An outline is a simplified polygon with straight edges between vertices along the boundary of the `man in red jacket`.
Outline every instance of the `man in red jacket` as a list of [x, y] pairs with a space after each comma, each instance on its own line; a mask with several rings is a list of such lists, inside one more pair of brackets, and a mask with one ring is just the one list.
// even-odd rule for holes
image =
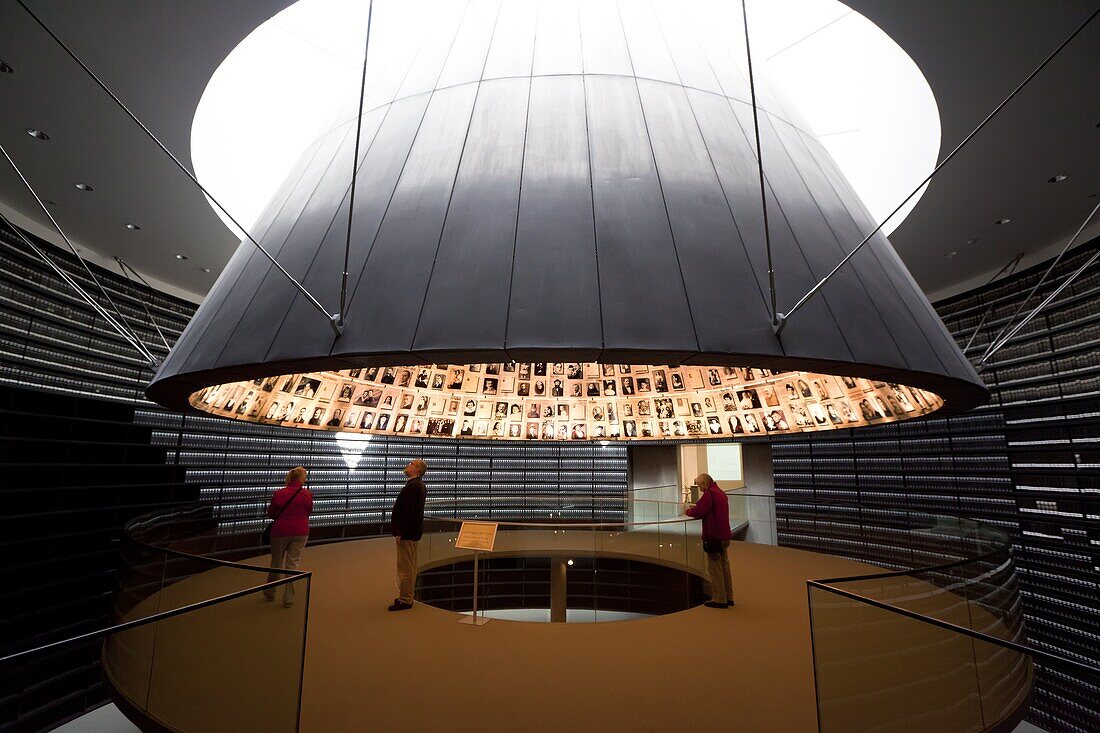
[[702, 537], [704, 549], [707, 555], [707, 564], [710, 577], [711, 597], [704, 605], [713, 608], [727, 608], [734, 605], [732, 597], [732, 581], [728, 553], [728, 548], [732, 537], [730, 528], [728, 498], [709, 474], [701, 473], [695, 480], [695, 484], [703, 490], [698, 503], [685, 509], [685, 513], [693, 518], [702, 520]]
[[[306, 468], [299, 466], [288, 472], [285, 487], [275, 492], [267, 510], [267, 516], [275, 520], [270, 528], [271, 542], [271, 568], [276, 569], [283, 568], [291, 570], [298, 570], [300, 554], [308, 539], [310, 516], [313, 504], [312, 493], [304, 487], [307, 476]], [[286, 583], [284, 587], [283, 606], [288, 608], [293, 605], [295, 593], [294, 583]], [[266, 601], [275, 601], [275, 588], [264, 591]], [[280, 579], [287, 575], [273, 572], [268, 575], [268, 583]]]

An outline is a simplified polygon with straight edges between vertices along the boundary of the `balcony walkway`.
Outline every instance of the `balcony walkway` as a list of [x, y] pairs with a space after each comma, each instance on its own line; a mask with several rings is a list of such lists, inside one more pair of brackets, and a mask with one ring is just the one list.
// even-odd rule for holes
[[[700, 607], [669, 615], [622, 622], [555, 624], [494, 620], [481, 628], [458, 623], [458, 614], [419, 604], [409, 611], [393, 614], [385, 609], [394, 596], [394, 542], [383, 538], [308, 547], [302, 554], [302, 567], [313, 572], [301, 721], [302, 733], [333, 733], [343, 731], [534, 732], [593, 731], [817, 731], [806, 580], [874, 572], [869, 565], [799, 550], [735, 542], [730, 549], [737, 607], [723, 610]], [[168, 639], [162, 629], [157, 649], [171, 649], [181, 685], [189, 674], [219, 675], [219, 666], [199, 657], [209, 644], [189, 645], [186, 639]], [[267, 615], [298, 612], [251, 599], [243, 611], [262, 625]], [[209, 583], [211, 593], [224, 592], [215, 569], [178, 584]], [[164, 704], [193, 705], [197, 702], [178, 690]], [[223, 639], [226, 654], [247, 654]], [[256, 730], [274, 729], [255, 719], [247, 727]]]

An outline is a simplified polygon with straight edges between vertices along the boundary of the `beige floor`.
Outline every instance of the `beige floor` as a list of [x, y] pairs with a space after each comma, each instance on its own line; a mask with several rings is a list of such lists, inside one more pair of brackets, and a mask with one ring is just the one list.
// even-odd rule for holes
[[[805, 579], [868, 572], [870, 566], [817, 554], [739, 542], [730, 547], [737, 607], [723, 611], [701, 607], [650, 619], [592, 624], [547, 624], [494, 620], [479, 628], [459, 623], [457, 614], [418, 604], [411, 611], [392, 613], [385, 611], [394, 594], [394, 548], [391, 540], [378, 539], [306, 548], [302, 567], [314, 572], [300, 729], [306, 733], [350, 731], [649, 731], [813, 731], [817, 728]], [[164, 719], [182, 720], [229, 689], [237, 691], [238, 709], [221, 721], [228, 730], [283, 730], [285, 719], [262, 721], [285, 697], [279, 682], [260, 683], [227, 656], [251, 652], [230, 646], [242, 634], [279, 643], [281, 613], [297, 619], [301, 606], [286, 610], [248, 598], [231, 622], [205, 633], [193, 626], [159, 632], [160, 663], [179, 667], [161, 700], [188, 700], [164, 711]], [[193, 594], [221, 570], [187, 580]], [[225, 665], [210, 665], [209, 645], [226, 655]], [[213, 730], [214, 718], [204, 717], [203, 730]], [[189, 678], [197, 690], [188, 695]]]

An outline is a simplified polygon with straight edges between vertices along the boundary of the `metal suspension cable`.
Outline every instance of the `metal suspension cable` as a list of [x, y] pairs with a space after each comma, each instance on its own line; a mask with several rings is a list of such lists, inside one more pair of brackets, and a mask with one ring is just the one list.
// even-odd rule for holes
[[1043, 284], [1061, 261], [1063, 257], [1072, 247], [1085, 228], [1100, 208], [1100, 202], [1092, 210], [1076, 231], [1028, 293], [1002, 328], [991, 341], [989, 346], [980, 361], [984, 362], [1006, 331], [1011, 327], [1012, 323]]
[[0, 211], [0, 222], [12, 231], [43, 261], [86, 302], [117, 332], [155, 368], [159, 364], [156, 360], [147, 350], [142, 343], [138, 341], [122, 328], [114, 318], [98, 303], [94, 300], [86, 290], [28, 237]]
[[115, 318], [69, 275], [65, 273], [35, 245], [6, 216], [2, 217], [5, 224], [14, 231], [70, 285], [77, 291], [81, 298], [88, 302], [108, 323], [116, 331], [151, 363], [157, 365], [158, 361], [130, 328], [115, 304], [87, 264], [79, 254], [70, 239], [54, 218], [2, 144], [0, 144], [0, 151], [50, 220], [74, 255], [81, 263], [87, 273], [119, 315], [119, 319]]
[[762, 158], [762, 152], [756, 93], [746, 5], [746, 0], [741, 0], [747, 62], [753, 117], [755, 141], [758, 164], [758, 175], [763, 218], [768, 271], [770, 300], [770, 310], [773, 327], [778, 335], [780, 328], [777, 303], [775, 279], [766, 193], [766, 186]]
[[369, 0], [368, 13], [360, 86], [360, 91], [352, 169], [348, 217], [343, 269], [341, 283], [338, 317], [338, 325], [342, 328], [345, 322], [347, 289], [349, 272], [348, 273], [354, 214], [355, 196], [362, 126], [362, 121], [365, 97], [365, 87], [368, 55], [370, 40], [373, 5], [373, 0]]
[[[986, 287], [998, 279], [1003, 273], [1005, 277], [1011, 276], [1015, 271], [1024, 256], [1024, 251], [1016, 254], [1013, 258], [988, 280], [982, 287]], [[973, 332], [962, 350], [964, 356], [970, 348], [979, 332], [993, 310], [995, 305], [991, 303], [985, 310]]]
[[1091, 22], [1100, 14], [1099, 6], [1064, 40], [1006, 97], [944, 158], [890, 214], [877, 224], [875, 228], [823, 278], [812, 288], [785, 314], [778, 314], [778, 323], [775, 328], [777, 334], [781, 333], [788, 319], [818, 293], [828, 280], [856, 254], [884, 225], [911, 199], [951, 160], [1043, 69]]
[[117, 305], [68, 237], [14, 160], [1, 144], [0, 150], [32, 196], [55, 228], [60, 234], [73, 255], [80, 263], [88, 277], [95, 285], [118, 317], [118, 321], [130, 334], [135, 340], [140, 341]]
[[[978, 366], [983, 366], [988, 359], [1008, 342], [1047, 305], [1051, 302], [1089, 266], [1100, 257], [1100, 250], [1068, 277], [1030, 313], [1015, 326], [1009, 332], [992, 343], [979, 361]], [[1099, 202], [1080, 226], [1063, 251], [1070, 249], [1087, 225], [1100, 209]], [[1053, 268], [1053, 264], [1043, 276], [1045, 278]], [[1026, 296], [1030, 298], [1036, 287]]]
[[[114, 258], [119, 265], [120, 270], [130, 283], [133, 284], [133, 280], [127, 272], [127, 269], [142, 282], [145, 286], [151, 290], [156, 290], [134, 268], [127, 263], [121, 257], [115, 256]], [[166, 348], [171, 349], [171, 347], [163, 332], [154, 318], [144, 299], [138, 298], [148, 317], [150, 322], [160, 337]]]
[[314, 307], [326, 316], [336, 335], [341, 334], [341, 329], [337, 321], [337, 317], [329, 313], [320, 302], [271, 255], [225, 208], [198, 180], [137, 116], [127, 106], [40, 17], [33, 12], [23, 0], [15, 0], [35, 21], [89, 76], [126, 114], [218, 208], [268, 259]]

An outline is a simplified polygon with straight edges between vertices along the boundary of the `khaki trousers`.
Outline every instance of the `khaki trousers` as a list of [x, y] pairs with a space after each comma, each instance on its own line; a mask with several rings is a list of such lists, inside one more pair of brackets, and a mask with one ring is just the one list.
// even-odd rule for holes
[[721, 551], [717, 553], [707, 553], [707, 565], [710, 578], [710, 589], [711, 601], [717, 603], [726, 603], [733, 602], [732, 593], [732, 579], [728, 553], [729, 541], [723, 541]]
[[[301, 551], [306, 544], [308, 536], [284, 536], [271, 538], [271, 568], [278, 569], [298, 570]], [[288, 583], [282, 586], [284, 604], [293, 604], [295, 595], [294, 583]], [[284, 573], [271, 572], [268, 576], [268, 583], [287, 577]], [[268, 599], [274, 599], [277, 588], [271, 588], [263, 592]]]
[[417, 553], [418, 541], [412, 541], [400, 539], [396, 539], [397, 565], [397, 580], [398, 600], [404, 603], [412, 604], [413, 600], [417, 570]]

